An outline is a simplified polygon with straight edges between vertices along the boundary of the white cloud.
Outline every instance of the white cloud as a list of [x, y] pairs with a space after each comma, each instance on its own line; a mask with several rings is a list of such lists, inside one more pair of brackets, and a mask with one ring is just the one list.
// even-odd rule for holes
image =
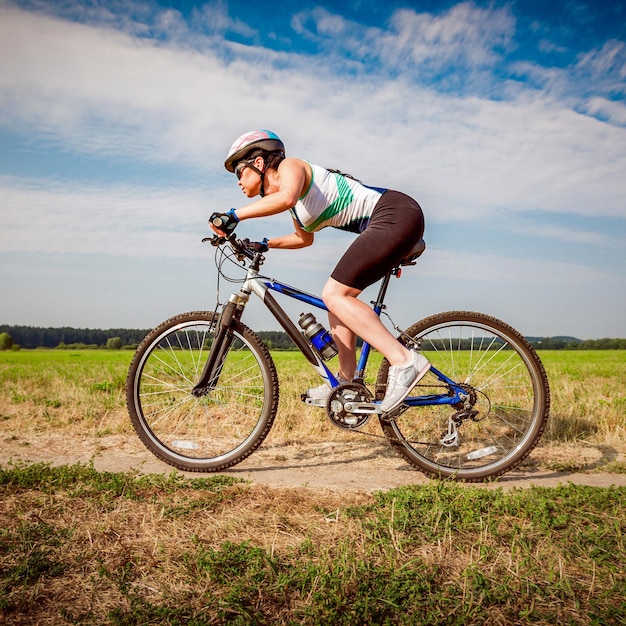
[[[234, 137], [254, 126], [277, 129], [287, 143], [288, 153], [352, 172], [369, 183], [398, 188], [414, 195], [427, 209], [429, 222], [480, 219], [498, 210], [521, 213], [529, 210], [625, 217], [626, 130], [576, 112], [564, 101], [520, 87], [510, 99], [494, 100], [440, 93], [402, 76], [393, 79], [380, 64], [354, 77], [330, 71], [327, 55], [309, 56], [272, 51], [258, 46], [245, 46], [191, 32], [177, 12], [165, 11], [152, 16], [133, 5], [142, 19], [104, 27], [74, 22], [0, 5], [0, 56], [12, 59], [0, 67], [0, 124], [75, 153], [118, 156], [147, 162], [184, 163], [199, 172], [220, 172], [224, 153]], [[510, 45], [515, 26], [508, 10], [482, 10], [466, 2], [437, 17], [406, 10], [395, 13], [386, 29], [368, 29], [321, 10], [312, 13], [318, 33], [346, 35], [347, 45], [359, 38], [373, 56], [450, 62], [460, 55], [476, 66], [495, 62], [497, 49]], [[49, 198], [68, 224], [99, 225], [109, 206], [125, 207], [135, 229], [154, 228], [154, 223], [141, 215], [170, 214], [173, 203], [191, 213], [206, 214], [206, 200], [199, 191], [132, 189], [118, 184], [109, 189], [67, 184], [64, 192], [50, 188], [27, 195], [28, 184], [2, 181], [0, 193], [27, 211]], [[207, 5], [202, 16], [217, 30], [231, 29], [254, 35], [229, 16], [224, 3]], [[623, 104], [596, 97], [587, 103], [590, 112], [623, 120]], [[595, 68], [615, 66], [622, 52], [614, 46], [601, 55], [582, 58], [578, 64]], [[231, 191], [216, 189], [211, 198], [213, 209], [243, 202], [232, 180]], [[64, 250], [70, 233], [56, 232], [54, 237], [36, 244]], [[152, 39], [137, 24], [150, 18], [160, 27], [161, 39]], [[167, 240], [167, 222], [158, 247], [172, 255], [177, 247]], [[99, 208], [87, 221], [83, 212], [91, 194]], [[85, 250], [103, 245], [82, 235]], [[11, 245], [30, 237], [26, 225]], [[136, 251], [150, 255], [158, 248], [149, 246]], [[119, 253], [128, 253], [129, 246], [120, 242]], [[123, 228], [121, 216], [115, 232]], [[182, 255], [189, 247], [180, 243]]]
[[426, 13], [419, 14], [410, 9], [396, 10], [390, 21], [390, 31], [376, 41], [380, 56], [387, 54], [389, 59], [395, 62], [405, 59], [408, 51], [410, 60], [417, 64], [429, 63], [437, 69], [448, 68], [452, 62], [457, 67], [477, 68], [492, 65], [499, 57], [497, 50], [506, 50], [511, 44], [511, 39], [515, 29], [515, 22], [508, 8], [498, 9], [482, 9], [471, 3], [466, 2], [454, 6], [444, 14], [436, 16]]
[[[161, 25], [169, 20], [175, 33], [169, 41], [138, 38], [116, 29], [74, 23], [13, 8], [0, 8], [0, 54], [11, 61], [0, 68], [0, 121], [5, 127], [30, 132], [77, 153], [121, 156], [138, 160], [185, 163], [199, 171], [220, 168], [224, 152], [235, 136], [252, 127], [272, 127], [285, 137], [289, 153], [352, 171], [370, 183], [401, 188], [422, 200], [437, 201], [437, 219], [486, 214], [496, 209], [568, 211], [624, 217], [622, 172], [626, 169], [626, 131], [577, 113], [566, 104], [529, 90], [519, 90], [515, 97], [501, 101], [443, 94], [402, 77], [395, 79], [374, 65], [369, 75], [331, 74], [325, 55], [314, 57], [275, 52], [256, 46], [241, 46], [205, 37], [197, 51], [181, 44], [181, 22], [169, 13], [159, 13]], [[508, 45], [514, 28], [507, 10], [487, 11], [463, 3], [437, 18], [412, 12], [396, 14], [387, 30], [371, 34], [364, 44], [378, 42], [375, 52], [412, 58], [426, 42], [432, 59], [464, 55], [474, 64], [488, 63], [494, 52], [489, 38], [498, 31], [500, 47]], [[340, 17], [325, 13], [324, 32], [357, 28]], [[589, 109], [611, 108], [613, 118], [619, 118], [623, 105], [597, 100], [590, 102]], [[233, 27], [219, 2], [205, 9], [224, 18], [223, 28]]]
[[[420, 263], [420, 269], [430, 277], [439, 277], [443, 279], [459, 278], [459, 268], [463, 268], [463, 275], [471, 279], [473, 284], [483, 282], [487, 284], [501, 285], [502, 293], [510, 292], [511, 288], [540, 285], [550, 286], [559, 285], [560, 289], [570, 289], [575, 288], [582, 292], [589, 286], [617, 289], [626, 288], [626, 277], [617, 273], [608, 273], [591, 268], [579, 263], [571, 263], [530, 258], [518, 258], [481, 252], [471, 253], [463, 253], [430, 248], [428, 257], [424, 256]], [[511, 280], [512, 276], [516, 278], [513, 286]]]
[[[154, 186], [100, 185], [61, 182], [52, 180], [18, 179], [0, 175], [0, 205], [2, 209], [0, 235], [0, 252], [80, 254], [151, 258], [208, 259], [213, 253], [207, 244], [201, 244], [201, 238], [212, 235], [207, 222], [210, 213], [228, 206], [232, 197], [231, 188], [215, 188], [209, 196], [203, 190]], [[316, 242], [315, 249], [301, 251], [289, 258], [290, 270], [313, 269], [329, 273], [345, 245], [337, 246], [337, 240], [350, 237], [346, 233], [329, 231]], [[243, 223], [237, 234], [254, 240], [290, 232], [292, 223], [288, 213]]]
[[125, 185], [101, 186], [62, 183], [51, 181], [15, 180], [0, 176], [0, 204], [2, 208], [2, 227], [0, 231], [0, 250], [7, 252], [102, 254], [123, 256], [192, 258], [200, 255], [200, 240], [203, 227], [208, 234], [206, 198], [197, 192], [180, 189], [138, 188]]
[[611, 40], [605, 43], [600, 50], [592, 50], [581, 55], [576, 67], [577, 70], [586, 74], [591, 78], [595, 87], [600, 83], [605, 90], [626, 95], [626, 86], [625, 82], [626, 76], [626, 42]]
[[615, 101], [600, 97], [592, 97], [583, 105], [583, 109], [590, 115], [606, 120], [613, 124], [626, 127], [626, 104], [622, 101]]
[[480, 89], [484, 92], [502, 88], [494, 83], [487, 85], [484, 71], [499, 62], [503, 52], [511, 48], [516, 24], [508, 8], [496, 9], [483, 9], [470, 2], [464, 2], [454, 6], [442, 14], [419, 13], [412, 9], [399, 9], [393, 12], [387, 24], [382, 27], [371, 27], [349, 20], [320, 7], [302, 11], [294, 16], [291, 23], [297, 33], [313, 41], [331, 57], [336, 68], [350, 72], [356, 72], [362, 78], [368, 74], [373, 66], [384, 75], [409, 77], [423, 83], [431, 83], [435, 78], [440, 88]]
[[[562, 102], [564, 106], [596, 116], [618, 126], [626, 126], [624, 119], [624, 104], [623, 99], [626, 94], [626, 42], [611, 40], [606, 42], [599, 48], [580, 53], [572, 64], [564, 68], [539, 65], [529, 61], [518, 62], [511, 65], [512, 74], [530, 82], [545, 95]], [[603, 106], [597, 106], [602, 101]]]
[[228, 9], [228, 4], [223, 0], [217, 0], [203, 5], [199, 8], [194, 8], [192, 12], [193, 25], [201, 30], [214, 34], [223, 34], [228, 32], [232, 32], [247, 38], [253, 38], [259, 32], [241, 20], [230, 17]]
[[568, 229], [562, 227], [542, 225], [543, 226], [517, 226], [514, 231], [518, 234], [528, 234], [534, 237], [540, 237], [548, 239], [554, 242], [559, 241], [582, 245], [621, 247], [623, 244], [621, 239], [611, 237], [599, 232]]

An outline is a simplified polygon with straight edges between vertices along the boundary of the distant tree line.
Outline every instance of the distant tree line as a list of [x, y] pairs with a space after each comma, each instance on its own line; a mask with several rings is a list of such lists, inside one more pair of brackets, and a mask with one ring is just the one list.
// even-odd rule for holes
[[[135, 349], [151, 329], [80, 329], [69, 327], [44, 327], [0, 325], [0, 350], [45, 348], [78, 349], [84, 348]], [[293, 350], [295, 346], [286, 333], [279, 331], [264, 331], [257, 333], [271, 350]]]
[[[85, 348], [134, 349], [151, 329], [79, 329], [68, 327], [55, 328], [49, 327], [18, 326], [0, 325], [0, 350], [45, 348], [76, 349]], [[529, 342], [537, 349], [563, 350], [585, 350], [626, 349], [626, 339], [610, 339], [582, 340], [571, 337], [528, 337]], [[271, 350], [294, 350], [295, 346], [287, 334], [282, 331], [260, 331], [258, 335]]]
[[262, 341], [263, 341], [270, 350], [296, 350], [295, 344], [294, 344], [286, 333], [282, 331], [262, 331], [257, 333]]
[[606, 338], [590, 340], [581, 340], [573, 338], [551, 337], [545, 337], [543, 338], [529, 338], [530, 343], [537, 349], [556, 350], [607, 350], [626, 349], [626, 338]]
[[9, 336], [13, 345], [28, 349], [41, 348], [100, 348], [117, 346], [122, 347], [136, 347], [150, 330], [144, 329], [111, 329], [107, 330], [95, 329], [79, 329], [68, 327], [54, 328], [50, 327], [46, 328], [29, 326], [16, 326], [0, 325], [0, 334], [5, 334]]

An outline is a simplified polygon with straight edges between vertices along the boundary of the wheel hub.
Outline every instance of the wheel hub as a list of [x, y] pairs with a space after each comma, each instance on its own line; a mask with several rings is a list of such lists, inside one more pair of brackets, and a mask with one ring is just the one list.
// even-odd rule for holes
[[477, 393], [475, 389], [470, 385], [466, 384], [459, 384], [458, 388], [462, 389], [464, 393], [462, 394], [463, 400], [453, 405], [459, 412], [469, 411], [473, 408], [477, 401]]

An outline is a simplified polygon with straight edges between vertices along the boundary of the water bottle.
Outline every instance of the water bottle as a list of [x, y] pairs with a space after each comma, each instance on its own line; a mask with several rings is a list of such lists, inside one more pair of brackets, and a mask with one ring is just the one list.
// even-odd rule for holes
[[315, 318], [311, 313], [302, 313], [298, 322], [303, 330], [306, 337], [310, 340], [312, 345], [324, 360], [328, 360], [334, 357], [338, 353], [337, 348], [332, 336]]

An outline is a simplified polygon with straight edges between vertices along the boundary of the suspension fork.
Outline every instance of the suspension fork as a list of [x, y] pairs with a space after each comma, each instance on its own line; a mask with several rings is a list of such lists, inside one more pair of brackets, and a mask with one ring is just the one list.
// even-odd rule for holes
[[232, 331], [233, 323], [241, 318], [247, 296], [241, 292], [238, 294], [234, 294], [224, 307], [217, 324], [217, 332], [210, 351], [209, 356], [204, 366], [201, 376], [191, 392], [196, 397], [204, 396], [214, 389], [221, 373], [225, 357], [228, 353], [234, 338]]

